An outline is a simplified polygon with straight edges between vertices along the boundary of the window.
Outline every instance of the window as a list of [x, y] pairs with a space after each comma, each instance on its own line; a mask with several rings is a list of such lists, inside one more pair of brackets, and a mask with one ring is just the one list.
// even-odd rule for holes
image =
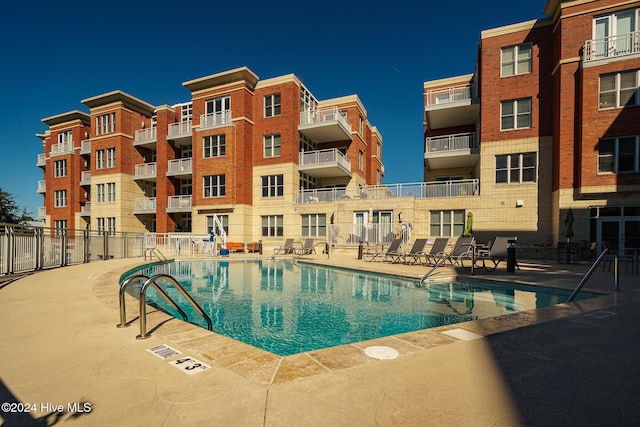
[[100, 217], [96, 218], [97, 222], [97, 228], [99, 232], [107, 233], [111, 234], [115, 234], [116, 230], [116, 217]]
[[220, 175], [204, 176], [203, 179], [203, 197], [207, 198], [214, 197], [218, 197], [225, 196], [226, 193], [225, 188], [225, 175], [224, 174]]
[[186, 103], [188, 104], [184, 104], [181, 106], [180, 115], [180, 119], [181, 123], [190, 123], [192, 120], [192, 113], [193, 107], [192, 103]]
[[105, 199], [105, 184], [97, 184], [96, 187], [96, 202], [99, 203], [104, 203]]
[[105, 218], [99, 217], [100, 218], [96, 218], [97, 222], [97, 226], [98, 232], [104, 232], [105, 230]]
[[629, 9], [611, 14], [596, 17], [593, 21], [593, 40], [590, 41], [590, 59], [599, 59], [638, 53], [638, 47], [635, 33], [639, 30], [638, 25], [638, 13], [640, 9]]
[[115, 217], [108, 217], [107, 220], [107, 230], [109, 233], [114, 234], [116, 230], [116, 221]]
[[107, 158], [107, 162], [106, 167], [108, 168], [112, 168], [116, 166], [116, 154], [115, 148], [109, 148], [106, 150]]
[[500, 155], [496, 156], [496, 183], [511, 183], [536, 182], [536, 155], [535, 151], [530, 153], [525, 153], [505, 155]]
[[629, 173], [640, 172], [640, 137], [636, 136], [628, 136], [630, 137], [608, 138], [599, 140], [598, 147], [598, 173]]
[[362, 116], [359, 116], [359, 132], [361, 136], [363, 134], [364, 126], [364, 120]]
[[501, 76], [504, 77], [522, 74], [530, 73], [532, 68], [532, 47], [531, 43], [524, 44], [506, 47], [502, 48], [501, 53]]
[[262, 197], [276, 197], [283, 196], [284, 191], [283, 182], [283, 175], [272, 175], [268, 176], [262, 176]]
[[192, 179], [180, 179], [179, 182], [180, 182], [179, 187], [180, 191], [179, 195], [192, 195]]
[[107, 183], [107, 201], [110, 202], [115, 202], [116, 200], [116, 184], [114, 183]]
[[226, 139], [225, 134], [220, 134], [216, 135], [207, 136], [203, 137], [203, 153], [204, 158], [220, 157], [225, 155], [225, 141]]
[[261, 237], [283, 237], [283, 215], [270, 215], [268, 216], [261, 216]]
[[54, 206], [57, 207], [63, 207], [67, 206], [67, 191], [65, 190], [58, 190], [54, 192]]
[[264, 101], [264, 117], [272, 117], [277, 116], [281, 114], [281, 97], [280, 93], [265, 96]]
[[638, 70], [628, 71], [600, 76], [599, 99], [599, 109], [614, 108], [618, 108], [622, 107], [640, 105], [638, 90], [639, 85]]
[[[214, 215], [207, 215], [207, 233], [210, 233], [212, 230], [217, 236], [219, 233], [219, 227], [215, 224]], [[229, 215], [216, 215], [220, 224], [224, 230], [227, 235], [229, 234]]]
[[103, 150], [97, 150], [96, 153], [96, 169], [103, 169], [105, 166], [105, 151]]
[[306, 214], [301, 216], [301, 237], [326, 237], [326, 214]]
[[96, 135], [100, 135], [115, 132], [116, 120], [116, 112], [104, 114], [96, 117]]
[[54, 162], [54, 176], [57, 177], [62, 177], [66, 176], [66, 160], [59, 160]]
[[358, 156], [358, 166], [359, 170], [363, 170], [364, 162], [364, 153], [361, 151], [359, 151]]
[[463, 234], [465, 225], [465, 210], [444, 210], [442, 211], [430, 211], [430, 236], [437, 237], [447, 237], [460, 236]]
[[65, 220], [55, 220], [54, 223], [55, 235], [61, 235], [66, 231], [67, 225], [67, 221]]
[[273, 135], [268, 135], [264, 137], [264, 158], [275, 157], [279, 157], [280, 153], [281, 143], [279, 134], [275, 134]]
[[209, 127], [226, 124], [231, 122], [231, 111], [230, 102], [231, 98], [227, 96], [206, 100], [205, 103], [205, 110], [204, 123], [200, 126]]
[[58, 133], [58, 144], [61, 145], [67, 143], [72, 143], [72, 130], [67, 130], [69, 131], [65, 131]]
[[505, 101], [501, 102], [501, 130], [509, 130], [527, 128], [531, 128], [531, 98], [523, 98], [521, 99]]

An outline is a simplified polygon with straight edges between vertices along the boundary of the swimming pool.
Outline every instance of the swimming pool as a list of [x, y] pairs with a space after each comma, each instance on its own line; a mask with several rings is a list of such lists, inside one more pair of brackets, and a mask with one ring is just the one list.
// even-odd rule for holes
[[[513, 284], [508, 286], [487, 280], [459, 279], [455, 281], [429, 282], [420, 285], [419, 281], [392, 276], [304, 263], [288, 259], [218, 260], [183, 260], [146, 266], [127, 272], [120, 281], [133, 274], [153, 275], [162, 273], [171, 275], [185, 288], [211, 318], [213, 331], [273, 353], [283, 356], [423, 329], [485, 318], [563, 303], [569, 295], [570, 291]], [[187, 313], [189, 322], [207, 328], [205, 320], [192, 309], [174, 288], [162, 287]], [[150, 288], [147, 296], [149, 303], [177, 317], [182, 317]], [[130, 291], [138, 298], [140, 284]], [[581, 293], [579, 298], [587, 298], [594, 295]]]

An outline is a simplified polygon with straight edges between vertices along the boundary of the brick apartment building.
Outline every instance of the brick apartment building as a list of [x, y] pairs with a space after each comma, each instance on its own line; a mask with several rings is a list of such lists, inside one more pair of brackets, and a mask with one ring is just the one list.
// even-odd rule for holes
[[50, 128], [42, 135], [43, 153], [38, 156], [38, 166], [44, 168], [45, 177], [37, 189], [44, 194], [45, 205], [39, 214], [53, 228], [88, 229], [109, 232], [181, 232], [209, 233], [217, 219], [232, 240], [243, 242], [272, 239], [279, 244], [284, 236], [325, 238], [333, 204], [320, 201], [346, 200], [359, 193], [359, 188], [380, 183], [384, 172], [381, 160], [382, 138], [376, 128], [369, 123], [366, 110], [356, 95], [318, 101], [294, 74], [261, 80], [249, 68], [243, 67], [182, 83], [191, 93], [189, 101], [176, 105], [153, 106], [119, 90], [82, 100], [89, 112], [74, 111], [42, 119]]
[[367, 112], [356, 95], [318, 102], [294, 74], [262, 80], [245, 67], [182, 83], [192, 98], [181, 105], [152, 106], [119, 90], [82, 101], [91, 112], [74, 111], [42, 120], [50, 127], [42, 137], [44, 151], [37, 159], [46, 176], [37, 188], [46, 196], [42, 216], [50, 226], [106, 230], [172, 232], [176, 230], [206, 233], [216, 217], [225, 225], [230, 240], [246, 242], [262, 239], [266, 245], [280, 245], [284, 237], [329, 239], [337, 248], [360, 242], [387, 242], [391, 236], [403, 235], [407, 242], [417, 237], [460, 236], [471, 211], [475, 238], [488, 241], [499, 235], [517, 235], [521, 245], [562, 243], [565, 214], [571, 207], [575, 217], [573, 242], [608, 242], [617, 247], [640, 247], [640, 1], [606, 0], [547, 0], [543, 18], [482, 31], [474, 73], [424, 82], [424, 183], [382, 185], [382, 136], [368, 121]]
[[515, 234], [532, 244], [565, 242], [562, 235], [566, 213], [571, 207], [575, 217], [573, 240], [577, 242], [609, 242], [615, 247], [640, 247], [640, 68], [640, 1], [588, 0], [566, 1], [548, 0], [544, 8], [545, 18], [482, 31], [475, 73], [425, 83], [425, 181], [469, 178], [480, 179], [479, 197], [464, 204], [464, 209], [474, 211], [474, 230], [481, 235]]

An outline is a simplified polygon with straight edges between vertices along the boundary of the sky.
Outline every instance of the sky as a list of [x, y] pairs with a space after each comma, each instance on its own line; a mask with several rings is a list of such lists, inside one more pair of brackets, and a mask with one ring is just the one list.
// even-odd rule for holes
[[0, 156], [0, 188], [12, 194], [19, 208], [25, 207], [35, 217], [38, 206], [43, 206], [43, 196], [37, 193], [37, 181], [43, 179], [43, 171], [36, 166], [37, 154], [43, 152], [41, 140], [35, 136], [48, 129], [41, 119], [74, 110], [89, 112], [80, 100], [116, 90], [121, 90], [153, 105], [173, 104], [190, 101], [190, 92], [182, 86], [183, 82], [246, 65], [262, 79], [294, 73], [319, 100], [357, 94], [367, 110], [369, 122], [378, 128], [383, 138], [384, 184], [410, 183], [423, 181], [423, 85], [425, 81], [473, 73], [481, 31], [543, 17], [546, 0], [515, 1], [511, 0], [459, 0], [454, 3], [398, 0], [392, 3], [355, 0], [303, 3], [245, 0], [237, 2], [201, 1], [180, 2], [161, 0], [150, 2], [114, 0], [107, 2], [79, 1], [22, 0], [5, 4], [0, 17], [0, 140], [4, 155]]

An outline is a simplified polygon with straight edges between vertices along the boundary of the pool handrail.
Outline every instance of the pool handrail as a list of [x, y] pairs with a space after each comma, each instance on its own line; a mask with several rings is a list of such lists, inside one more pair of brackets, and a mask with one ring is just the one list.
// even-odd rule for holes
[[[166, 281], [173, 285], [180, 293], [196, 310], [206, 321], [209, 330], [212, 330], [212, 323], [211, 319], [200, 306], [186, 291], [175, 278], [166, 274], [157, 274], [147, 279], [141, 287], [139, 300], [140, 304], [140, 334], [135, 339], [146, 339], [151, 335], [146, 332], [146, 292], [150, 285], [152, 286], [157, 290], [176, 308], [183, 314], [185, 314], [166, 293], [160, 287], [156, 282], [156, 280], [161, 279]], [[185, 320], [187, 320], [187, 316], [185, 315]]]
[[[126, 312], [125, 293], [127, 285], [135, 280], [143, 280], [146, 282], [149, 278], [149, 276], [140, 274], [131, 276], [124, 280], [121, 285], [119, 293], [120, 317], [120, 324], [117, 325], [118, 328], [122, 328], [130, 326], [126, 321]], [[185, 321], [187, 321], [188, 317], [184, 311], [176, 304], [166, 292], [155, 283], [152, 284], [155, 290], [171, 305], [179, 312]]]
[[[599, 256], [594, 262], [590, 268], [573, 291], [566, 301], [566, 303], [572, 302], [598, 266], [602, 262], [609, 252], [609, 249], [605, 247], [602, 251]], [[615, 284], [615, 289], [619, 290], [618, 262], [617, 254], [614, 254], [615, 258], [614, 268]]]

